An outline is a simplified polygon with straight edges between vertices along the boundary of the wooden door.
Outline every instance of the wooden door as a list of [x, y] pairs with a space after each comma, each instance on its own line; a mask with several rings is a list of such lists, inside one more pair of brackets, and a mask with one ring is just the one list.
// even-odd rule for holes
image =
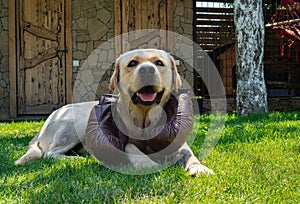
[[15, 88], [16, 96], [15, 101], [11, 101], [18, 107], [10, 113], [15, 116], [22, 115], [39, 115], [48, 114], [70, 101], [71, 93], [71, 77], [72, 71], [71, 62], [72, 58], [71, 37], [71, 0], [17, 0], [15, 9], [16, 13], [15, 20], [16, 32], [15, 41], [16, 47], [15, 51], [16, 61], [14, 68], [16, 72]]
[[[121, 38], [117, 38], [116, 47], [117, 53], [124, 52], [132, 49], [141, 48], [157, 48], [167, 50], [171, 49], [171, 42], [172, 38], [166, 31], [172, 31], [173, 23], [173, 11], [172, 0], [115, 0], [115, 35], [118, 36], [121, 34], [123, 34]], [[152, 29], [145, 32], [138, 32], [144, 29]]]

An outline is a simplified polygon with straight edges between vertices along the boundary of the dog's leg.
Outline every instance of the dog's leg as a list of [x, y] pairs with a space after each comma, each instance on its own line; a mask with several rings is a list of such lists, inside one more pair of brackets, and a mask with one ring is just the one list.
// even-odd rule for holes
[[43, 154], [41, 149], [39, 148], [37, 138], [39, 137], [35, 136], [30, 143], [28, 151], [20, 158], [16, 161], [15, 160], [15, 165], [22, 165], [28, 162], [36, 160], [42, 157]]
[[134, 144], [128, 143], [125, 147], [125, 152], [129, 154], [128, 158], [135, 168], [150, 168], [157, 167], [158, 165], [157, 163], [153, 161], [146, 155], [137, 148]]
[[210, 169], [200, 163], [198, 159], [194, 155], [190, 147], [189, 147], [187, 143], [186, 143], [179, 149], [179, 153], [182, 157], [179, 162], [179, 164], [183, 166], [185, 170], [189, 171], [188, 172], [191, 176], [195, 176], [200, 173], [213, 174], [215, 173]]
[[79, 143], [70, 143], [72, 144], [58, 146], [53, 148], [54, 147], [50, 148], [51, 150], [52, 151], [45, 152], [44, 157], [45, 158], [64, 158], [69, 156], [63, 155], [77, 145]]

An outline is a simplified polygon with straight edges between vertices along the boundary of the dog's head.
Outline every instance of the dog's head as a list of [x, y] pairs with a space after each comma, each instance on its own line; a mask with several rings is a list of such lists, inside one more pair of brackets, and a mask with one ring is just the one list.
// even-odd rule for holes
[[140, 106], [151, 106], [164, 104], [168, 99], [172, 92], [177, 92], [179, 87], [181, 86], [181, 80], [176, 67], [173, 57], [169, 54], [162, 50], [152, 49], [136, 49], [123, 54], [115, 61], [115, 69], [110, 81], [110, 85], [109, 88], [120, 93], [120, 97], [124, 97], [132, 101], [133, 104]]

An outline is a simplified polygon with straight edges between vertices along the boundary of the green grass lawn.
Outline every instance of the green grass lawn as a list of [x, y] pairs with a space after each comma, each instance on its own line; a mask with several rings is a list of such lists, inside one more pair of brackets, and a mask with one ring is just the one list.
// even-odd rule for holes
[[[61, 160], [43, 159], [21, 166], [14, 166], [14, 161], [20, 157], [27, 149], [28, 142], [40, 129], [44, 122], [28, 122], [0, 123], [0, 203], [300, 203], [300, 164], [299, 160], [300, 148], [300, 111], [275, 113], [253, 115], [246, 117], [240, 117], [234, 114], [227, 114], [225, 128], [220, 139], [206, 161], [206, 165], [214, 170], [216, 174], [211, 176], [201, 175], [195, 178], [190, 177], [181, 167], [175, 165], [163, 171], [154, 174], [138, 176], [124, 175], [110, 170], [99, 164], [93, 157], [88, 155], [77, 159], [71, 158]], [[195, 155], [199, 155], [202, 142], [208, 129], [210, 115], [202, 115], [200, 121], [201, 130], [196, 133], [196, 138], [192, 146]]]

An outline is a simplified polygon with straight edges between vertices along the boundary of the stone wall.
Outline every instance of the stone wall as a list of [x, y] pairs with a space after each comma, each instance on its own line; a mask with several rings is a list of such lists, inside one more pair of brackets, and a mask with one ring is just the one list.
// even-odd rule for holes
[[173, 11], [174, 15], [173, 24], [173, 28], [174, 32], [176, 32], [190, 39], [193, 39], [193, 1], [191, 0], [174, 0], [173, 3]]
[[[108, 92], [108, 80], [111, 73], [107, 74], [102, 73], [104, 67], [113, 64], [114, 54], [113, 44], [107, 44], [106, 42], [114, 37], [114, 6], [112, 0], [92, 0], [88, 1], [76, 0], [72, 0], [72, 23], [73, 57], [73, 61], [79, 61], [79, 66], [73, 66], [73, 101], [84, 101], [96, 99], [102, 94]], [[108, 64], [101, 64], [104, 60]], [[98, 88], [94, 85], [99, 84]], [[100, 77], [104, 75], [103, 79]], [[89, 60], [85, 60], [89, 58]]]
[[180, 59], [180, 63], [178, 66], [178, 70], [181, 76], [188, 82], [190, 86], [193, 86], [194, 77], [193, 72], [193, 64], [190, 65], [188, 62], [193, 63], [194, 56], [190, 54], [193, 47], [193, 41], [192, 43], [193, 37], [193, 1], [189, 0], [174, 0], [173, 3], [173, 11], [174, 15], [173, 22], [173, 31], [181, 35], [185, 38], [191, 40], [190, 41], [183, 39], [178, 39], [174, 43], [174, 53], [177, 53], [178, 56], [184, 56]]
[[8, 54], [8, 0], [0, 0], [0, 120], [2, 119], [6, 119], [8, 118], [9, 108], [9, 75]]

